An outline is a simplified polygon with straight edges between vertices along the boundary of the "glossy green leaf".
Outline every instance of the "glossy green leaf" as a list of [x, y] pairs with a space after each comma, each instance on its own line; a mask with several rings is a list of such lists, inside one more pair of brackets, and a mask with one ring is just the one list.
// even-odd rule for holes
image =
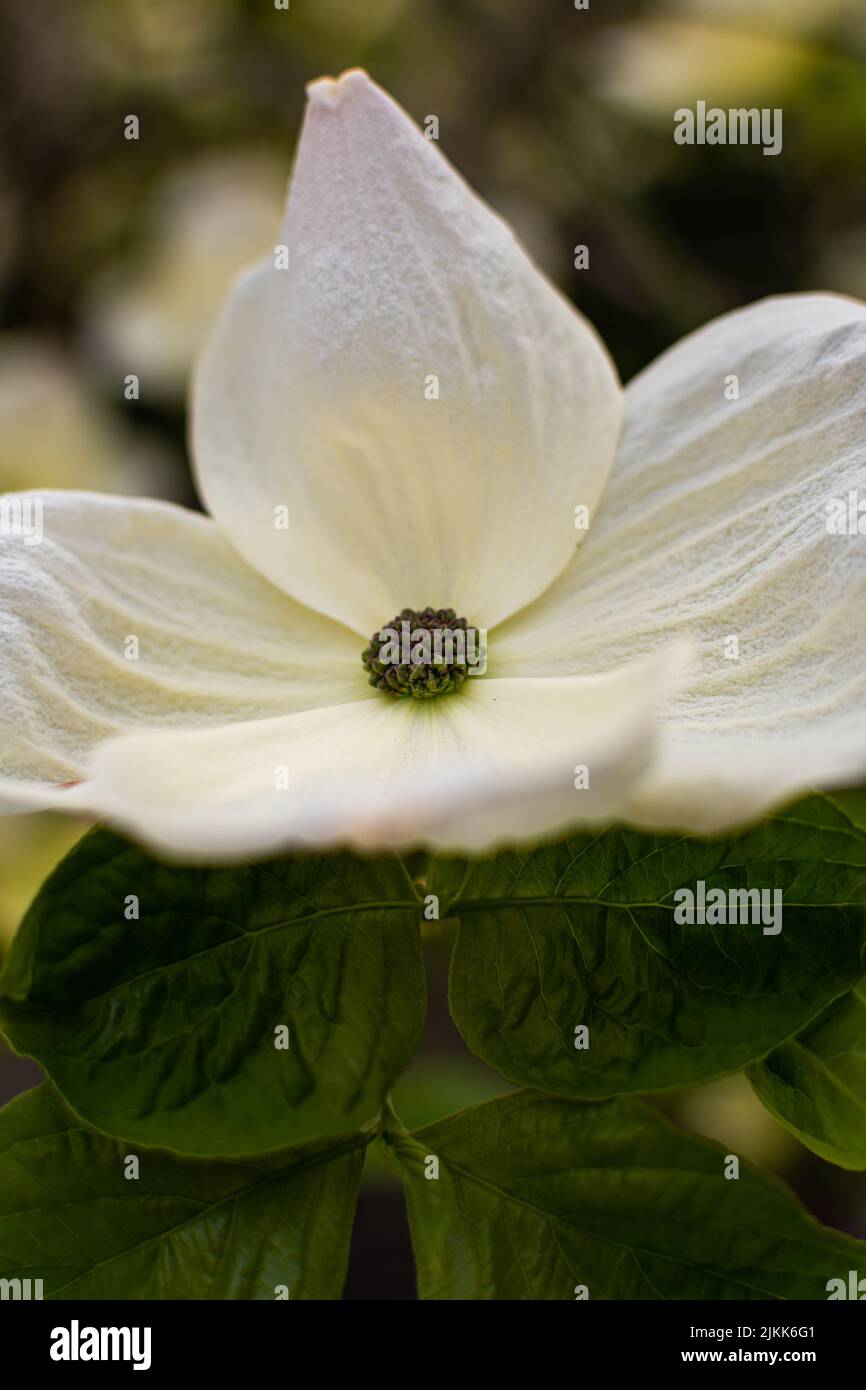
[[[195, 1160], [113, 1139], [84, 1126], [45, 1084], [0, 1111], [0, 1279], [42, 1280], [44, 1299], [339, 1299], [345, 1279], [352, 1222], [368, 1134], [356, 1134], [320, 1141], [259, 1161]], [[137, 1156], [138, 1177], [130, 1175]]]
[[[460, 928], [452, 962], [451, 999], [453, 1015], [468, 1045], [509, 1079], [562, 1095], [593, 1099], [695, 1083], [744, 1067], [793, 1036], [863, 975], [866, 932], [866, 833], [831, 799], [815, 797], [747, 832], [712, 841], [644, 835], [625, 829], [575, 836], [529, 853], [509, 853], [475, 862], [433, 861], [426, 891], [440, 894], [440, 915], [459, 914]], [[762, 923], [677, 925], [673, 914], [675, 891], [703, 880], [709, 889], [759, 888], [782, 891], [782, 926], [779, 934], [765, 934]]]
[[731, 1167], [722, 1146], [677, 1132], [644, 1103], [632, 1100], [585, 1104], [524, 1091], [470, 1109], [410, 1136], [394, 1129], [386, 1136], [404, 1179], [421, 1298], [439, 1300], [572, 1300], [576, 1298], [640, 1300], [827, 1299], [827, 1280], [847, 1277], [849, 1269], [866, 1269], [866, 1245], [817, 1225], [779, 1181], [741, 1160], [738, 1178], [724, 1176]]
[[747, 1077], [764, 1105], [808, 1147], [829, 1161], [845, 1168], [866, 1170], [866, 981], [833, 1003], [801, 1033], [746, 1070]]
[[[188, 869], [160, 864], [113, 834], [100, 830], [85, 837], [44, 885], [23, 923], [0, 978], [0, 1024], [16, 1049], [37, 1058], [73, 1109], [96, 1127], [140, 1142], [206, 1156], [263, 1152], [358, 1128], [377, 1115], [387, 1091], [411, 1058], [424, 1022], [425, 986], [419, 936], [420, 905], [398, 857], [363, 859], [347, 854], [300, 856], [242, 868]], [[133, 897], [140, 916], [127, 920]]]
[[851, 823], [862, 831], [866, 832], [866, 787], [858, 787], [828, 794], [826, 800], [837, 808]]

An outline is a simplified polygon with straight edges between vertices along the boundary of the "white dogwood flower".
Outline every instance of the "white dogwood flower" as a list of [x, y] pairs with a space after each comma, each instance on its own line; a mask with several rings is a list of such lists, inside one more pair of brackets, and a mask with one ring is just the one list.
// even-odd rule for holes
[[[63, 807], [102, 817], [160, 850], [180, 857], [239, 858], [301, 845], [426, 843], [473, 850], [615, 816], [646, 827], [704, 832], [741, 823], [810, 787], [846, 784], [866, 773], [866, 538], [829, 533], [826, 509], [864, 482], [866, 445], [866, 310], [848, 299], [813, 294], [772, 299], [721, 318], [670, 350], [623, 391], [599, 339], [400, 109], [360, 71], [314, 83], [276, 253], [238, 282], [196, 372], [192, 449], [207, 517], [168, 504], [72, 493], [45, 493], [42, 541], [15, 534], [14, 499], [5, 499], [0, 540], [0, 797], [6, 810]], [[399, 698], [369, 683], [370, 639], [404, 609], [449, 608], [488, 633], [489, 669], [430, 699]]]

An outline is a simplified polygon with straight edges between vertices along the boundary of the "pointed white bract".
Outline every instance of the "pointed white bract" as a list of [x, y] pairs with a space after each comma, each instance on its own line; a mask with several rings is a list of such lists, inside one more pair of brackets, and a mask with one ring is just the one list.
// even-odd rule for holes
[[[195, 374], [193, 436], [197, 476], [211, 519], [166, 504], [46, 492], [39, 543], [0, 525], [0, 810], [58, 807], [102, 817], [162, 853], [195, 860], [239, 860], [291, 848], [349, 844], [365, 849], [424, 844], [473, 852], [619, 817], [649, 827], [703, 832], [742, 823], [808, 787], [842, 785], [866, 774], [866, 535], [831, 533], [827, 505], [862, 487], [866, 457], [866, 309], [850, 300], [816, 295], [771, 300], [717, 321], [668, 352], [623, 392], [597, 335], [530, 263], [502, 222], [481, 203], [407, 117], [363, 72], [313, 84], [283, 226], [273, 256], [238, 282]], [[392, 698], [370, 687], [359, 657], [367, 639], [404, 607], [451, 607], [488, 633], [488, 672], [429, 702]], [[573, 523], [579, 508], [592, 519], [588, 532]]]
[[173, 504], [67, 492], [41, 493], [42, 539], [30, 546], [20, 537], [0, 537], [0, 678], [3, 730], [0, 770], [6, 781], [57, 783], [84, 779], [93, 748], [118, 731], [157, 725], [185, 729], [267, 717], [351, 698], [359, 689], [357, 639], [340, 626], [292, 602], [243, 563], [213, 520]]
[[656, 708], [679, 678], [686, 655], [681, 647], [621, 668], [606, 676], [468, 681], [458, 696], [422, 702], [380, 696], [267, 721], [250, 721], [192, 733], [173, 730], [126, 735], [101, 746], [92, 771], [102, 810], [118, 825], [164, 854], [184, 859], [237, 858], [279, 850], [287, 842], [312, 848], [341, 843], [367, 850], [424, 843], [455, 849], [484, 849], [495, 843], [535, 838], [577, 820], [599, 822], [616, 813], [629, 789], [652, 762]]
[[[574, 506], [595, 506], [610, 471], [621, 420], [621, 395], [614, 369], [594, 332], [528, 260], [503, 222], [482, 204], [400, 108], [358, 71], [313, 85], [278, 243], [288, 248], [288, 268], [271, 259], [250, 273], [236, 290], [197, 371], [193, 423], [198, 479], [207, 506], [248, 561], [292, 596], [368, 635], [403, 606], [445, 605], [488, 628], [544, 591], [575, 549]], [[289, 505], [292, 529], [287, 537], [273, 527], [274, 508]]]
[[[629, 385], [618, 460], [597, 519], [584, 546], [548, 593], [497, 633], [496, 649], [502, 673], [551, 675], [565, 672], [578, 651], [585, 670], [605, 670], [614, 652], [627, 661], [686, 637], [698, 645], [688, 680], [663, 710], [663, 758], [627, 813], [647, 824], [709, 830], [735, 824], [813, 787], [831, 787], [862, 779], [866, 771], [866, 534], [831, 533], [832, 502], [858, 489], [866, 504], [866, 306], [842, 296], [802, 295], [769, 299], [713, 322], [672, 348]], [[737, 377], [739, 397], [726, 395], [725, 382]]]

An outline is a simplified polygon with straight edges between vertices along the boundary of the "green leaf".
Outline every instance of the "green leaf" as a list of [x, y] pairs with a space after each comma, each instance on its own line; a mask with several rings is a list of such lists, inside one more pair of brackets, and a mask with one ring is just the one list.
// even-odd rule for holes
[[[829, 798], [815, 797], [747, 832], [712, 841], [645, 835], [625, 829], [575, 836], [529, 853], [508, 853], [474, 863], [433, 861], [426, 891], [440, 894], [440, 915], [459, 914], [460, 927], [451, 968], [451, 1006], [467, 1045], [509, 1079], [562, 1095], [592, 1099], [696, 1083], [743, 1067], [789, 1039], [862, 976], [866, 935], [866, 834]], [[782, 931], [766, 936], [761, 925], [676, 925], [673, 914], [675, 891], [703, 880], [709, 888], [780, 888], [783, 896]], [[577, 1027], [589, 1027], [589, 1048], [575, 1048]]]
[[[725, 1178], [726, 1156], [722, 1146], [677, 1132], [641, 1101], [577, 1103], [524, 1090], [458, 1114], [411, 1136], [393, 1129], [384, 1134], [404, 1178], [421, 1298], [451, 1300], [573, 1300], [584, 1285], [590, 1298], [635, 1300], [826, 1299], [829, 1278], [847, 1278], [849, 1268], [866, 1269], [866, 1245], [817, 1225], [779, 1181], [741, 1159], [738, 1178]], [[438, 1178], [427, 1177], [433, 1156], [439, 1160]]]
[[747, 1069], [745, 1073], [763, 1104], [810, 1149], [834, 1164], [851, 1169], [866, 1170], [866, 981], [836, 1001], [802, 1032]]
[[[363, 859], [347, 854], [300, 856], [242, 868], [188, 869], [160, 864], [113, 834], [99, 829], [84, 838], [43, 886], [20, 929], [0, 979], [0, 1023], [15, 1048], [38, 1059], [72, 1108], [93, 1126], [143, 1143], [206, 1156], [257, 1153], [356, 1129], [372, 1119], [417, 1046], [424, 1019], [425, 984], [418, 926], [421, 906], [397, 856]], [[125, 909], [131, 895], [138, 897], [140, 920], [126, 920]]]
[[[45, 1299], [274, 1299], [282, 1285], [292, 1300], [339, 1299], [345, 1279], [352, 1222], [368, 1133], [324, 1140], [257, 1162], [194, 1160], [112, 1139], [81, 1124], [46, 1085], [14, 1101], [0, 1113], [0, 1278], [42, 1280]], [[130, 1154], [139, 1157], [139, 1177], [127, 1178]]]

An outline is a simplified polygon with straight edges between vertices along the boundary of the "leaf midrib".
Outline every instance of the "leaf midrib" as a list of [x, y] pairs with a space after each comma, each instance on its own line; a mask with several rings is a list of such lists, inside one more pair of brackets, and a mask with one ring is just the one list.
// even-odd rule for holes
[[[766, 1295], [775, 1301], [785, 1301], [784, 1296], [745, 1282], [709, 1266], [696, 1265], [677, 1256], [635, 1245], [628, 1245], [603, 1233], [586, 1229], [577, 1222], [547, 1211], [526, 1199], [505, 1191], [494, 1183], [447, 1157], [449, 1171], [489, 1192], [500, 1201], [522, 1207], [546, 1223], [559, 1221], [566, 1227], [576, 1231], [589, 1240], [596, 1240], [635, 1256], [639, 1254], [667, 1261], [717, 1278], [728, 1279], [733, 1285]], [[682, 1174], [681, 1168], [647, 1168], [643, 1165], [630, 1165], [629, 1172], [648, 1171], [655, 1173], [668, 1172], [673, 1176]], [[739, 1233], [748, 1229], [728, 1223], [710, 1222]], [[580, 1167], [577, 1171], [581, 1174], [592, 1172], [592, 1168]], [[611, 1170], [608, 1166], [595, 1170], [609, 1175]], [[782, 1271], [798, 1276], [800, 1270]], [[783, 1235], [781, 1239], [788, 1240], [793, 1238]]]
[[[449, 906], [449, 914], [459, 915], [464, 912], [533, 906], [549, 908], [556, 906], [596, 906], [632, 911], [658, 909], [671, 912], [675, 909], [673, 902], [661, 902], [647, 899], [636, 902], [623, 902], [618, 900], [584, 896], [541, 896], [486, 898], [482, 899], [460, 900]], [[864, 908], [866, 902], [840, 901], [791, 902], [785, 898], [783, 905], [786, 910], [839, 909]], [[693, 923], [684, 925], [726, 925]]]
[[[82, 1273], [51, 1291], [49, 1297], [53, 1299], [60, 1296], [65, 1289], [124, 1258], [156, 1241], [162, 1241], [191, 1223], [201, 1219], [204, 1214], [211, 1215], [227, 1204], [244, 1200], [272, 1183], [289, 1180], [292, 1176], [314, 1167], [323, 1167], [360, 1148], [366, 1148], [375, 1137], [374, 1132], [357, 1135], [319, 1154], [311, 1155], [287, 1168], [269, 1172], [260, 1179], [240, 1188], [212, 1203], [202, 1203], [200, 1210], [151, 1235], [146, 1237], [90, 1266]], [[91, 1198], [75, 1205], [87, 1206]], [[80, 1128], [78, 1132], [87, 1134], [91, 1132]], [[53, 1208], [40, 1208], [45, 1211], [53, 1211]]]
[[[310, 926], [324, 918], [339, 916], [354, 916], [361, 913], [412, 909], [418, 900], [407, 899], [374, 903], [354, 904], [328, 909], [323, 909], [294, 918], [285, 919], [251, 931], [245, 929], [229, 918], [220, 918], [235, 928], [241, 934], [227, 941], [221, 941], [169, 962], [161, 962], [135, 976], [115, 982], [107, 989], [95, 994], [90, 994], [72, 1004], [66, 1003], [53, 1007], [42, 1005], [36, 1008], [31, 1008], [6, 996], [7, 1005], [11, 1006], [18, 1018], [34, 1017], [63, 1013], [109, 997], [122, 988], [128, 988], [155, 975], [161, 976], [172, 970], [214, 953], [251, 943], [273, 932], [296, 926]], [[219, 914], [203, 914], [215, 919]]]

